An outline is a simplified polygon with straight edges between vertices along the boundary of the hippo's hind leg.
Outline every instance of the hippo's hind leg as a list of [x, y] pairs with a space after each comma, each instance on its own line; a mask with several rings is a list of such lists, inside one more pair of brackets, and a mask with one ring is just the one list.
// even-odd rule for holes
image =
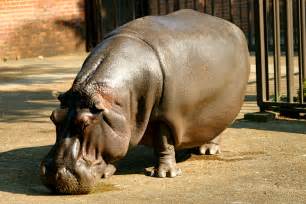
[[171, 132], [168, 126], [162, 123], [159, 123], [156, 128], [158, 129], [158, 134], [156, 139], [155, 140], [154, 148], [155, 154], [157, 158], [156, 165], [154, 169], [151, 173], [151, 176], [162, 177], [160, 178], [169, 177], [175, 177], [181, 174], [181, 169], [177, 168], [176, 164], [175, 153], [175, 149], [173, 143], [173, 139], [171, 135]]
[[198, 153], [204, 155], [213, 155], [221, 153], [220, 142], [220, 138], [221, 136], [220, 135], [218, 136], [209, 142], [204, 144], [199, 147], [198, 148]]

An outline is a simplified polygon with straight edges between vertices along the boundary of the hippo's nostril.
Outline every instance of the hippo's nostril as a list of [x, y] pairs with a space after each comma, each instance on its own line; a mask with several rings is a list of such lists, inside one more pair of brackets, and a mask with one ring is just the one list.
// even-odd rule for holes
[[40, 172], [42, 176], [47, 176], [47, 174], [51, 173], [53, 169], [53, 165], [52, 160], [48, 159], [45, 159], [45, 160], [41, 162], [40, 168]]
[[63, 168], [59, 169], [56, 174], [55, 177], [57, 180], [60, 179], [66, 178], [64, 177], [68, 175], [68, 172], [64, 166]]
[[46, 174], [46, 167], [43, 162], [40, 167], [40, 174], [41, 176], [45, 176]]

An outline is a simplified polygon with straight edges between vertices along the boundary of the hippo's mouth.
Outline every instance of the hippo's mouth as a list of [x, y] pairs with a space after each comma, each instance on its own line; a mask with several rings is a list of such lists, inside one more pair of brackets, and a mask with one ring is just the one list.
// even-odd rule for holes
[[[76, 176], [71, 173], [71, 171], [66, 169], [67, 168], [62, 168], [54, 175], [56, 176], [43, 175], [46, 173], [42, 172], [45, 170], [42, 170], [41, 175], [41, 179], [44, 185], [49, 188], [52, 192], [62, 194], [85, 194], [90, 192], [92, 187], [92, 186], [88, 184], [86, 185], [80, 183]], [[40, 168], [43, 169], [44, 167]]]
[[64, 166], [56, 168], [57, 167], [48, 167], [47, 162], [43, 161], [40, 168], [41, 169], [40, 174], [42, 182], [45, 186], [49, 188], [52, 192], [62, 194], [85, 194], [90, 192], [95, 185], [97, 181], [101, 178], [102, 174], [101, 172], [96, 170], [103, 168], [98, 166], [87, 168], [89, 167], [82, 166], [82, 164], [77, 164], [75, 168], [72, 169]]
[[42, 183], [53, 192], [59, 194], [86, 194], [91, 192], [97, 183], [101, 178], [105, 178], [113, 175], [116, 169], [112, 164], [107, 165], [103, 162], [91, 166], [87, 166], [84, 161], [85, 160], [80, 160], [76, 162], [75, 168], [71, 169], [65, 167], [55, 168], [57, 169], [48, 167], [47, 160], [43, 160], [41, 164], [40, 171], [40, 175]]

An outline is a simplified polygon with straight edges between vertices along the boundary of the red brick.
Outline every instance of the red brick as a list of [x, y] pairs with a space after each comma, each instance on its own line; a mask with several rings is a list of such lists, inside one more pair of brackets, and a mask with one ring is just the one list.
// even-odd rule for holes
[[22, 57], [31, 57], [39, 55], [51, 55], [77, 51], [81, 50], [85, 50], [85, 40], [80, 36], [76, 35], [74, 30], [79, 28], [77, 27], [73, 28], [58, 24], [59, 21], [68, 21], [76, 19], [84, 20], [84, 8], [80, 7], [80, 5], [84, 5], [84, 0], [4, 0], [0, 0], [0, 59], [4, 57], [14, 58], [18, 55]]

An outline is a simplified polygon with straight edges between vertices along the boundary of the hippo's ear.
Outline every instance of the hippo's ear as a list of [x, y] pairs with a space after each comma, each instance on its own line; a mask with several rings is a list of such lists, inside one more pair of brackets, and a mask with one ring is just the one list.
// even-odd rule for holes
[[57, 98], [60, 102], [60, 107], [63, 108], [67, 107], [67, 104], [65, 99], [66, 97], [65, 98], [65, 93], [60, 93], [62, 94], [59, 94]]
[[64, 93], [60, 93], [57, 98], [61, 103], [64, 99]]

